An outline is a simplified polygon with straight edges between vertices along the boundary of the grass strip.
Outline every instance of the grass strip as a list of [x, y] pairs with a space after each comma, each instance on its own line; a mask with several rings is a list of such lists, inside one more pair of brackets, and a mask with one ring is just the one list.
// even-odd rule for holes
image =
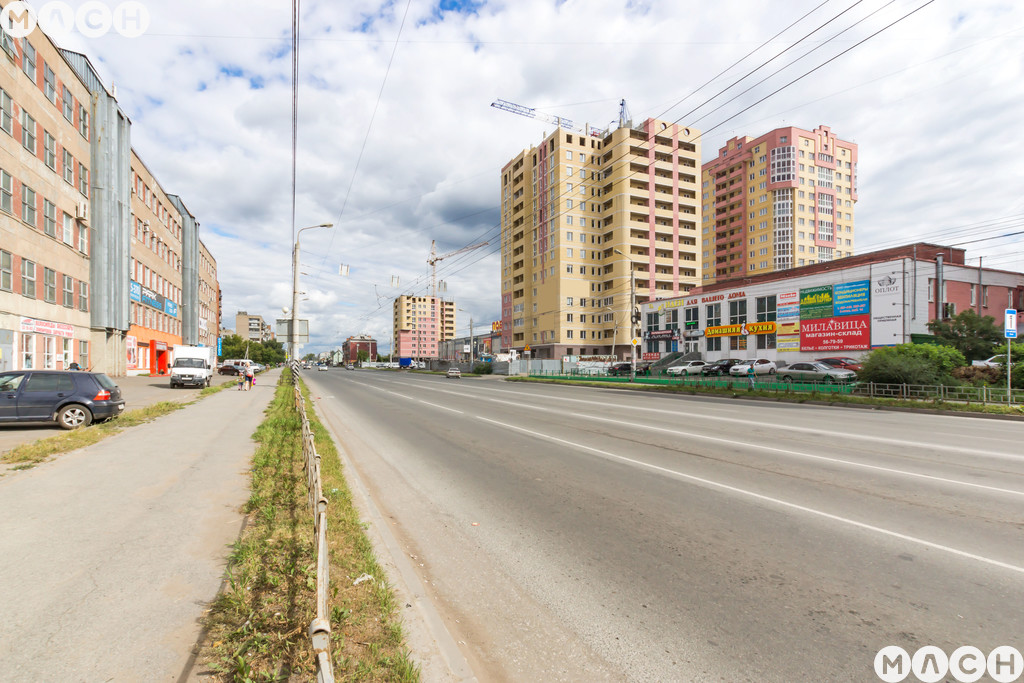
[[[232, 551], [224, 588], [206, 617], [206, 634], [199, 657], [215, 680], [236, 682], [312, 680], [316, 670], [307, 630], [315, 612], [315, 561], [312, 513], [308, 507], [301, 443], [300, 414], [294, 407], [290, 371], [285, 369], [265, 418], [254, 436], [259, 444], [252, 462], [252, 493], [245, 509], [250, 523]], [[332, 632], [332, 659], [338, 681], [419, 681], [419, 673], [405, 646], [395, 598], [375, 557], [352, 502], [335, 446], [315, 415], [304, 385], [303, 394], [321, 461], [323, 491], [328, 500], [328, 539], [331, 577], [329, 603]]]
[[871, 406], [881, 408], [938, 410], [943, 412], [1016, 416], [1024, 416], [1024, 405], [965, 403], [940, 399], [922, 400], [865, 397], [832, 392], [759, 390], [738, 386], [734, 388], [716, 388], [696, 385], [674, 384], [617, 383], [600, 381], [574, 380], [554, 378], [509, 376], [505, 381], [520, 382], [532, 382], [664, 393], [738, 398], [745, 397], [772, 400], [780, 402], [837, 405]]
[[29, 443], [20, 445], [0, 455], [0, 462], [33, 466], [54, 456], [94, 444], [125, 429], [144, 423], [183, 408], [187, 404], [171, 401], [165, 401], [122, 413], [117, 417], [85, 427], [67, 431]]

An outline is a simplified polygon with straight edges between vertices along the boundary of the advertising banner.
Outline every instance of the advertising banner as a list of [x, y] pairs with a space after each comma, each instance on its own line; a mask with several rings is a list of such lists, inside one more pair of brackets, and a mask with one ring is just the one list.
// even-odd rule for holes
[[647, 361], [655, 361], [661, 358], [661, 352], [644, 352], [642, 355], [642, 360]]
[[904, 342], [904, 318], [903, 268], [901, 261], [873, 266], [870, 284], [871, 308], [871, 330], [870, 339], [871, 347], [896, 345]]
[[130, 336], [126, 336], [127, 369], [131, 370], [138, 369], [138, 355], [137, 338], [129, 335]]
[[806, 352], [833, 351], [847, 351], [864, 350], [870, 348], [869, 315], [857, 315], [806, 320], [801, 321], [800, 340], [801, 350]]
[[800, 320], [800, 307], [798, 303], [777, 307], [776, 317], [778, 321]]
[[651, 330], [647, 332], [647, 339], [652, 340], [670, 340], [676, 337], [676, 331], [669, 329], [667, 330]]
[[834, 316], [861, 315], [869, 313], [869, 302], [870, 280], [859, 281], [837, 284], [833, 286], [834, 303]]
[[74, 337], [74, 327], [70, 324], [26, 318], [21, 318], [20, 331], [23, 333], [32, 333], [55, 336], [69, 339]]
[[777, 336], [776, 348], [777, 352], [800, 352], [800, 336]]
[[780, 322], [778, 324], [778, 333], [780, 336], [785, 335], [799, 335], [800, 329], [800, 323], [799, 319], [794, 321]]
[[833, 296], [831, 284], [817, 287], [800, 289], [800, 319], [804, 320], [833, 317]]

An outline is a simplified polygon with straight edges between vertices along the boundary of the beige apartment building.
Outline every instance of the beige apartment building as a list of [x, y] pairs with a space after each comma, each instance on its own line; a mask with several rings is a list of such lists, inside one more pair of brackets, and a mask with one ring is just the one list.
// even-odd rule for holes
[[439, 358], [439, 343], [454, 338], [456, 321], [456, 307], [455, 302], [431, 296], [400, 295], [393, 303], [394, 354], [399, 358], [434, 359]]
[[245, 340], [256, 342], [262, 342], [274, 339], [274, 334], [270, 325], [259, 315], [255, 315], [249, 314], [245, 311], [240, 311], [236, 313], [235, 322], [236, 333]]
[[149, 373], [153, 375], [168, 375], [173, 345], [183, 343], [183, 331], [180, 310], [182, 299], [182, 242], [183, 232], [181, 215], [161, 186], [133, 149], [131, 155], [131, 201], [133, 217], [131, 248], [129, 296], [131, 324], [127, 341], [127, 370], [129, 374]]
[[16, 40], [0, 29], [0, 231], [0, 370], [29, 369], [67, 369], [73, 362], [86, 369], [93, 366], [91, 347], [90, 236], [90, 141], [94, 133], [89, 112], [90, 92], [61, 52], [40, 31]]
[[703, 164], [701, 195], [703, 215], [701, 223], [701, 250], [704, 285], [726, 279], [770, 272], [852, 256], [854, 248], [854, 207], [857, 200], [857, 145], [837, 138], [828, 126], [820, 126], [811, 131], [794, 127], [778, 128], [757, 138], [742, 136], [729, 140], [715, 159]]
[[636, 126], [628, 124], [590, 136], [560, 128], [536, 146], [522, 152], [503, 166], [501, 185], [501, 228], [502, 350], [529, 351], [534, 359], [591, 354], [628, 358], [633, 329], [630, 312], [644, 301], [683, 295], [702, 281], [698, 242], [702, 211], [699, 199], [700, 133], [694, 129], [649, 118]]

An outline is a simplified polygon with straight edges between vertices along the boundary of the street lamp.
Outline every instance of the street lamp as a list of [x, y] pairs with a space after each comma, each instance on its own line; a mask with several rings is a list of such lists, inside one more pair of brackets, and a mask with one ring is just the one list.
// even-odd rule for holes
[[472, 314], [465, 309], [458, 308], [457, 310], [468, 313], [470, 313], [470, 326], [469, 324], [470, 336], [469, 340], [470, 342], [470, 367], [471, 371], [475, 361], [475, 342], [473, 332], [473, 321]]
[[320, 228], [333, 228], [333, 223], [325, 223], [299, 229], [296, 233], [295, 242], [293, 249], [293, 281], [292, 304], [290, 334], [290, 353], [292, 361], [297, 360], [298, 344], [298, 333], [297, 326], [298, 322], [299, 270], [300, 239], [301, 233], [305, 230]]
[[635, 276], [632, 259], [625, 255], [618, 249], [613, 249], [613, 251], [628, 260], [630, 265], [630, 302], [629, 309], [631, 357], [631, 381], [635, 381], [636, 371], [636, 346], [633, 342], [635, 335], [635, 324], [633, 319], [635, 307]]

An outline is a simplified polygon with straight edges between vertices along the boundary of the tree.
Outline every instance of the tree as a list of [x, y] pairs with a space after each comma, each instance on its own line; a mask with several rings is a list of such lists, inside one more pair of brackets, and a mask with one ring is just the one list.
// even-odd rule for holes
[[364, 349], [360, 349], [357, 353], [357, 360], [361, 363], [366, 362], [369, 358], [369, 353]]
[[935, 320], [928, 323], [928, 328], [942, 344], [955, 348], [963, 354], [967, 362], [987, 358], [993, 354], [993, 348], [1003, 340], [1003, 331], [996, 326], [995, 319], [991, 316], [979, 316], [973, 310], [968, 309], [947, 320]]
[[953, 370], [967, 364], [962, 353], [949, 346], [926, 344], [906, 344], [896, 346], [880, 348], [873, 351], [863, 360], [862, 369], [858, 374], [858, 381], [897, 384], [920, 384], [929, 385], [958, 383], [953, 377]]

